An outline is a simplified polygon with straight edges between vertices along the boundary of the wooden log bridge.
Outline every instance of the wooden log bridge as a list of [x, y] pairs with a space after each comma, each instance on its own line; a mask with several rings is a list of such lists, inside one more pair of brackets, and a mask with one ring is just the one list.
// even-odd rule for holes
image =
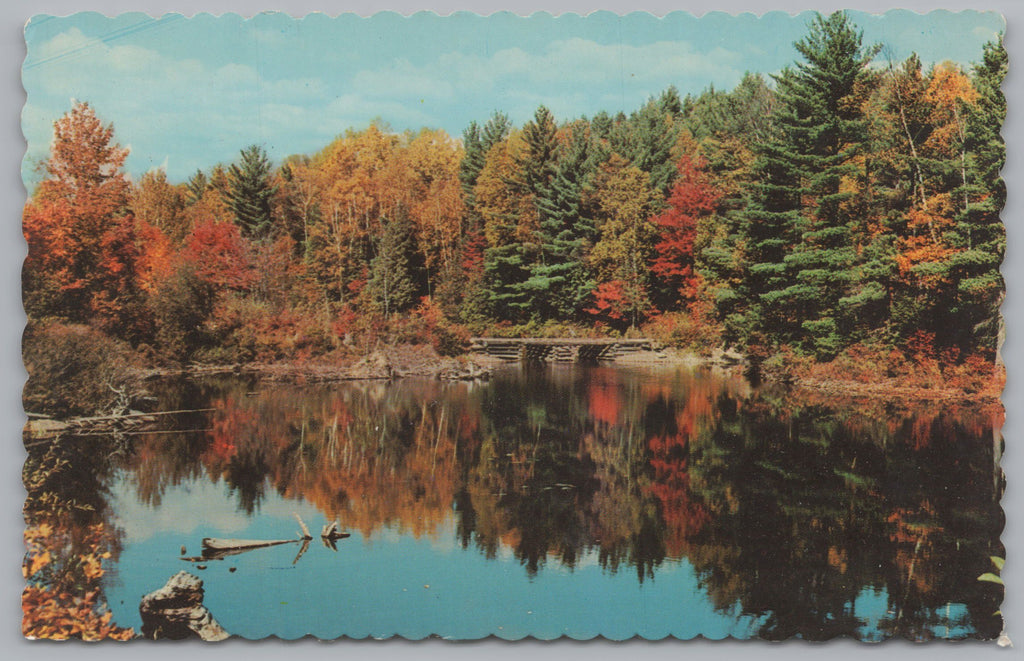
[[509, 362], [531, 362], [592, 363], [615, 360], [627, 355], [645, 351], [655, 351], [659, 348], [654, 340], [647, 338], [632, 339], [558, 338], [503, 338], [473, 337], [469, 348], [473, 352], [485, 354]]

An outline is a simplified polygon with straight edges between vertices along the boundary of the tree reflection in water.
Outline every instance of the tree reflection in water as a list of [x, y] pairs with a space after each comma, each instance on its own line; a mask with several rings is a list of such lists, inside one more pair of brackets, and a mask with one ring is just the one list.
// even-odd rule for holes
[[[595, 557], [607, 572], [634, 571], [639, 582], [655, 579], [662, 563], [684, 560], [692, 565], [715, 608], [765, 616], [760, 635], [773, 639], [798, 635], [815, 640], [846, 634], [860, 638], [999, 635], [1001, 588], [975, 580], [989, 568], [989, 555], [1001, 555], [1001, 479], [993, 434], [1001, 413], [999, 406], [839, 401], [809, 392], [754, 390], [742, 380], [700, 370], [661, 373], [580, 367], [500, 371], [490, 383], [477, 385], [418, 380], [298, 387], [229, 379], [163, 384], [160, 396], [166, 408], [213, 407], [217, 412], [179, 421], [182, 429], [207, 426], [206, 434], [161, 434], [138, 441], [127, 467], [140, 500], [157, 506], [166, 488], [197, 477], [226, 483], [244, 513], [256, 513], [269, 490], [314, 504], [327, 517], [370, 538], [386, 528], [419, 537], [435, 535], [452, 521], [460, 544], [493, 558], [507, 548], [533, 576], [551, 562], [572, 569], [585, 557]], [[862, 609], [881, 600], [884, 614], [868, 624]]]

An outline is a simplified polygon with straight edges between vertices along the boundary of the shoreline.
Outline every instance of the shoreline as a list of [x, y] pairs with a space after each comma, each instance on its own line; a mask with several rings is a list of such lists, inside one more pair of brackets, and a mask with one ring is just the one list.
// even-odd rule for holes
[[[428, 345], [397, 345], [386, 349], [377, 349], [363, 356], [347, 356], [331, 360], [317, 359], [225, 364], [197, 364], [174, 368], [139, 369], [136, 373], [141, 380], [181, 377], [192, 378], [221, 375], [252, 375], [271, 382], [314, 383], [389, 380], [411, 377], [432, 378], [449, 381], [487, 380], [495, 368], [522, 365], [517, 361], [507, 361], [480, 353], [469, 352], [454, 356], [440, 356]], [[984, 404], [1001, 401], [1001, 393], [971, 392], [955, 388], [939, 388], [913, 385], [891, 378], [872, 382], [835, 378], [820, 378], [808, 375], [795, 375], [788, 379], [764, 377], [760, 384], [784, 387], [791, 390], [806, 390], [825, 395], [881, 400], [952, 401]], [[746, 378], [747, 361], [739, 353], [717, 350], [707, 357], [691, 351], [668, 348], [655, 351], [639, 352], [601, 363], [607, 366], [625, 368], [639, 367], [704, 368], [721, 371]]]

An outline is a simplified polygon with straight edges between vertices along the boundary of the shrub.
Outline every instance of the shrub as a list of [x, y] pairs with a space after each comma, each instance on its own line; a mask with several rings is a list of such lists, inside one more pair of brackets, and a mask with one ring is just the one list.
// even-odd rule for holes
[[126, 408], [141, 392], [137, 379], [130, 371], [135, 358], [127, 345], [87, 326], [52, 323], [37, 327], [29, 326], [23, 338], [23, 358], [29, 378], [23, 390], [23, 405], [27, 411], [59, 417], [65, 417], [100, 414]]
[[759, 362], [760, 376], [766, 380], [784, 383], [793, 383], [796, 379], [805, 374], [813, 362], [813, 358], [800, 354], [787, 345], [783, 345], [770, 355]]
[[160, 283], [151, 297], [150, 305], [156, 325], [156, 341], [158, 354], [165, 360], [180, 362], [189, 360], [208, 340], [204, 331], [204, 324], [212, 312], [215, 293], [213, 286], [201, 278], [190, 263], [180, 263], [168, 279]]
[[287, 305], [279, 307], [247, 297], [231, 295], [224, 297], [216, 306], [208, 326], [215, 343], [195, 356], [200, 362], [223, 363], [258, 361], [269, 362], [280, 360], [304, 360], [316, 355], [322, 355], [336, 348], [338, 344], [338, 334], [341, 329], [337, 321], [331, 322], [322, 314]]

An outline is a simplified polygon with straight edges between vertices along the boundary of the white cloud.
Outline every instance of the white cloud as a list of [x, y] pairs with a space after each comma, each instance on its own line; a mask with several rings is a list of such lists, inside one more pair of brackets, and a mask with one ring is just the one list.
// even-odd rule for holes
[[986, 42], [998, 40], [998, 32], [995, 30], [985, 26], [979, 26], [972, 29], [972, 34]]
[[414, 66], [408, 60], [398, 59], [386, 68], [372, 71], [361, 71], [355, 74], [352, 81], [352, 89], [371, 97], [384, 97], [393, 96], [397, 90], [408, 96], [429, 98], [450, 99], [454, 94], [454, 88], [448, 72], [441, 69], [434, 75], [429, 75], [429, 69]]
[[[242, 61], [215, 66], [196, 59], [171, 57], [140, 45], [103, 43], [73, 27], [43, 43], [32, 43], [24, 77], [30, 100], [23, 124], [33, 155], [48, 149], [52, 122], [68, 110], [68, 97], [89, 101], [104, 120], [114, 122], [118, 140], [137, 146], [126, 166], [137, 173], [167, 161], [171, 180], [181, 180], [197, 169], [237, 158], [238, 150], [255, 142], [266, 144], [273, 158], [317, 150], [348, 127], [362, 127], [378, 116], [397, 130], [442, 126], [457, 135], [462, 121], [481, 107], [506, 110], [516, 122], [525, 120], [539, 104], [547, 104], [560, 119], [606, 110], [631, 109], [672, 83], [685, 88], [686, 81], [736, 83], [741, 75], [739, 54], [719, 48], [700, 53], [685, 42], [663, 41], [641, 46], [601, 44], [577, 37], [553, 42], [538, 53], [510, 47], [485, 56], [454, 52], [427, 59], [393, 58], [389, 63], [353, 72], [342, 67], [326, 68], [319, 58], [310, 57], [301, 69], [287, 71], [295, 77], [267, 76], [258, 61]], [[271, 44], [288, 36], [270, 31], [256, 35], [258, 42]], [[613, 108], [603, 102], [613, 98]]]
[[641, 46], [619, 45], [605, 45], [579, 38], [552, 42], [544, 52], [532, 55], [518, 48], [501, 50], [488, 57], [451, 53], [440, 58], [437, 66], [423, 66], [418, 73], [423, 76], [443, 74], [456, 81], [460, 87], [499, 86], [504, 79], [520, 78], [536, 87], [558, 84], [583, 85], [603, 85], [628, 79], [637, 82], [660, 84], [667, 80], [697, 77], [708, 78], [734, 78], [743, 73], [737, 68], [741, 58], [739, 54], [718, 47], [709, 53], [697, 53], [687, 42], [658, 42]]

